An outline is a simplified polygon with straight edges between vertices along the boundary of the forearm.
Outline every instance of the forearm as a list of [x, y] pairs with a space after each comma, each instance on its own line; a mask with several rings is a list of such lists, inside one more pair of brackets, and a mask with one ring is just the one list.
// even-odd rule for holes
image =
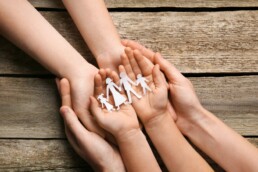
[[137, 171], [161, 171], [157, 162], [147, 141], [144, 135], [141, 130], [133, 130], [122, 137], [116, 138], [124, 163], [126, 167], [129, 172], [132, 171], [132, 172]]
[[69, 0], [62, 0], [65, 6], [69, 12], [82, 36], [92, 52], [97, 59], [98, 64], [102, 67], [110, 67], [105, 65], [106, 61], [113, 61], [113, 63], [118, 63], [120, 60], [120, 56], [124, 51], [123, 47], [121, 43], [120, 38], [105, 5], [103, 0], [76, 0], [76, 2]]
[[153, 143], [158, 151], [169, 171], [186, 171], [184, 172], [193, 171], [212, 171], [212, 170], [202, 157], [198, 154], [186, 140], [176, 126], [170, 114], [168, 112], [165, 114], [157, 117], [149, 121], [148, 124], [144, 124], [146, 130]]
[[200, 109], [200, 115], [202, 116], [201, 120], [195, 121], [195, 123], [188, 125], [191, 126], [186, 134], [195, 145], [197, 146], [227, 171], [257, 171], [258, 167], [257, 161], [258, 157], [258, 150], [254, 146], [241, 136], [227, 126], [221, 121], [212, 114], [204, 109]]
[[83, 72], [84, 68], [88, 68], [88, 70], [92, 70], [93, 66], [89, 65], [77, 51], [55, 30], [40, 14], [31, 4], [24, 0], [11, 0], [7, 1], [0, 1], [0, 28], [2, 35], [8, 39], [31, 56], [49, 70], [53, 73], [61, 77], [71, 78], [76, 76]]

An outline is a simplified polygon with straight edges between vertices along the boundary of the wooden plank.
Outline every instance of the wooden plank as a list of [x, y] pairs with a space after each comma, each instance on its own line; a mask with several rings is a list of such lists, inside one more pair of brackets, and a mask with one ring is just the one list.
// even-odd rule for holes
[[[256, 0], [244, 0], [246, 1], [238, 0], [218, 0], [220, 1], [212, 0], [207, 0], [205, 1], [197, 0], [184, 1], [172, 0], [123, 0], [105, 0], [106, 6], [109, 8], [135, 8], [162, 7], [166, 7], [187, 8], [208, 8], [229, 7], [257, 7], [258, 5], [258, 1]], [[64, 9], [64, 7], [61, 1], [62, 0], [30, 0], [28, 1], [32, 3], [32, 5], [38, 8], [51, 8]]]
[[244, 135], [256, 135], [257, 137], [258, 131], [258, 76], [240, 76], [236, 77], [210, 77], [190, 78], [193, 84], [196, 89], [197, 94], [204, 107], [212, 112], [223, 121], [232, 128], [238, 132]]
[[62, 121], [59, 112], [60, 103], [59, 96], [55, 87], [54, 79], [46, 79], [32, 78], [28, 79], [20, 78], [0, 78], [0, 87], [1, 91], [0, 98], [0, 105], [1, 113], [0, 117], [1, 123], [0, 132], [1, 137], [8, 138], [51, 138], [59, 137], [64, 138], [64, 134]]
[[[66, 140], [20, 140], [0, 139], [0, 171], [45, 171], [72, 171], [93, 171], [72, 149]], [[215, 163], [210, 160], [208, 161], [217, 172], [223, 170], [218, 167]], [[258, 146], [258, 138], [250, 138], [248, 140], [255, 145]]]
[[0, 171], [41, 171], [45, 170], [50, 171], [93, 171], [72, 149], [68, 142], [65, 140], [20, 140], [4, 139], [0, 139]]
[[[59, 115], [59, 100], [55, 84], [53, 79], [25, 78], [14, 78], [2, 77], [0, 80], [0, 138], [64, 138], [62, 121]], [[258, 136], [258, 76], [244, 76], [242, 77], [220, 77], [216, 78], [212, 77], [198, 77], [190, 78], [195, 86], [197, 93], [205, 107], [210, 110], [220, 118], [227, 124], [241, 134], [251, 136], [251, 135]]]
[[[156, 13], [126, 12], [116, 12], [111, 14], [122, 38], [137, 40], [156, 51], [160, 51], [169, 61], [173, 63], [184, 73], [241, 73], [258, 72], [258, 13], [255, 11], [235, 11], [231, 12], [222, 12], [210, 13], [204, 12], [198, 13], [186, 12], [160, 12]], [[13, 46], [4, 39], [0, 38], [0, 74], [33, 74], [45, 73], [47, 72], [27, 59], [30, 58]], [[44, 17], [91, 63], [95, 63], [80, 35], [66, 12], [41, 12]]]

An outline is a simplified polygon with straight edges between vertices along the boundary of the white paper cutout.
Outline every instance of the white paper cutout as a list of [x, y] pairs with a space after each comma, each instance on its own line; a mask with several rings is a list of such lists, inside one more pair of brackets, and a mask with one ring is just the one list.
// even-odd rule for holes
[[143, 95], [146, 95], [146, 90], [150, 91], [151, 92], [152, 91], [149, 86], [148, 86], [146, 82], [150, 82], [140, 74], [137, 75], [136, 85], [138, 86], [140, 84], [143, 90]]
[[131, 92], [132, 92], [139, 100], [142, 96], [138, 94], [137, 93], [132, 87], [131, 84], [136, 86], [136, 83], [135, 83], [127, 76], [125, 72], [121, 72], [120, 75], [120, 89], [123, 86], [125, 90], [129, 101], [127, 102], [132, 103]]
[[116, 90], [117, 88], [120, 92], [121, 91], [121, 87], [119, 87], [113, 82], [111, 78], [106, 78], [106, 83], [107, 85], [106, 90], [107, 100], [109, 100], [109, 89], [111, 93], [112, 93], [115, 105], [117, 108], [118, 111], [120, 109], [120, 105], [126, 102], [126, 98], [122, 95]]
[[103, 93], [101, 94], [96, 98], [100, 101], [102, 108], [104, 108], [104, 105], [108, 111], [110, 111], [115, 110], [113, 106], [113, 104], [112, 106], [109, 102], [108, 104], [108, 99], [104, 97], [104, 94]]

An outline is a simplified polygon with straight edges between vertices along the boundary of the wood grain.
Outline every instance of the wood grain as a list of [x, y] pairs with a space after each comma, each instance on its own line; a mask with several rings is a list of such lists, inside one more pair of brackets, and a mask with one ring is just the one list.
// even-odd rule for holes
[[[182, 1], [174, 0], [123, 0], [105, 0], [106, 6], [109, 8], [138, 8], [159, 7], [167, 7], [188, 8], [208, 8], [229, 7], [258, 7], [258, 1], [256, 0], [244, 0], [246, 1], [238, 0], [218, 0], [220, 1], [212, 0], [205, 0], [207, 1], [199, 0], [180, 0]], [[64, 9], [64, 7], [61, 1], [62, 0], [29, 0], [32, 4], [34, 6], [38, 8], [51, 8]]]
[[[88, 171], [93, 171], [72, 149], [69, 144], [66, 140], [34, 140], [0, 139], [0, 171], [67, 171], [71, 172]], [[209, 160], [209, 162], [215, 170], [216, 172], [223, 171], [215, 163]], [[256, 146], [258, 146], [258, 138], [249, 138], [248, 140]]]
[[[258, 72], [258, 13], [255, 11], [234, 11], [230, 12], [220, 12], [212, 13], [202, 12], [198, 13], [186, 12], [160, 12], [154, 13], [142, 12], [119, 12], [111, 13], [115, 24], [122, 38], [126, 38], [140, 41], [144, 45], [162, 53], [169, 61], [173, 63], [184, 73], [241, 73]], [[34, 62], [26, 55], [2, 38], [0, 38], [0, 70], [0, 74], [43, 74], [47, 72]], [[40, 12], [44, 17], [90, 62], [95, 64], [95, 62], [68, 14], [65, 12]]]
[[93, 171], [73, 150], [69, 144], [66, 140], [27, 140], [5, 139], [0, 139], [0, 171], [41, 171], [45, 170], [50, 171], [83, 171], [81, 170], [88, 171]]
[[[62, 121], [59, 116], [59, 100], [55, 86], [54, 79], [26, 78], [14, 78], [2, 77], [0, 80], [0, 138], [64, 138]], [[195, 86], [198, 95], [204, 106], [215, 114], [231, 127], [241, 134], [250, 136], [251, 135], [258, 136], [258, 76], [244, 76], [242, 77], [198, 77], [190, 78]]]

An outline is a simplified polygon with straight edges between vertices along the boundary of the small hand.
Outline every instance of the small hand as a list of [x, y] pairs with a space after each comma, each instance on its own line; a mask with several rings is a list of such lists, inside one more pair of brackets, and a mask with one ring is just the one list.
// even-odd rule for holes
[[76, 152], [86, 161], [92, 166], [95, 171], [125, 171], [125, 168], [118, 150], [115, 146], [111, 144], [106, 141], [101, 137], [99, 135], [89, 131], [82, 125], [73, 110], [71, 109], [72, 105], [71, 99], [70, 86], [68, 80], [62, 78], [61, 82], [57, 81], [58, 88], [62, 99], [62, 106], [60, 110], [62, 116], [64, 120], [65, 126], [65, 130], [67, 138], [70, 143]]
[[[124, 105], [122, 104], [119, 111], [113, 111], [111, 112], [105, 109], [101, 109], [98, 102], [97, 102], [96, 98], [92, 97], [91, 98], [91, 110], [97, 121], [100, 126], [112, 134], [116, 139], [122, 137], [132, 130], [139, 129], [139, 123], [135, 112], [132, 106], [130, 105]], [[102, 75], [102, 76], [98, 74], [96, 75], [94, 80], [95, 86], [95, 97], [99, 94], [103, 92], [105, 90], [102, 86], [102, 81], [106, 79], [106, 77], [107, 77], [111, 78], [114, 83], [116, 83], [120, 80], [116, 72], [113, 72], [108, 75]], [[125, 96], [123, 93], [121, 95]], [[111, 100], [111, 104], [113, 103]]]
[[[155, 66], [137, 50], [133, 51], [129, 48], [125, 48], [125, 54], [123, 54], [121, 58], [122, 60], [123, 66], [119, 66], [119, 72], [126, 72], [128, 76], [132, 77], [132, 79], [139, 74], [145, 77], [150, 81], [149, 86], [152, 91], [148, 91], [146, 95], [144, 95], [140, 100], [133, 96], [133, 104], [132, 104], [141, 120], [145, 125], [147, 123], [158, 115], [164, 114], [167, 110], [168, 103], [167, 94], [168, 94], [166, 82], [159, 69], [158, 65]], [[137, 92], [142, 92], [142, 87], [137, 87]], [[144, 106], [144, 111], [143, 109]]]

